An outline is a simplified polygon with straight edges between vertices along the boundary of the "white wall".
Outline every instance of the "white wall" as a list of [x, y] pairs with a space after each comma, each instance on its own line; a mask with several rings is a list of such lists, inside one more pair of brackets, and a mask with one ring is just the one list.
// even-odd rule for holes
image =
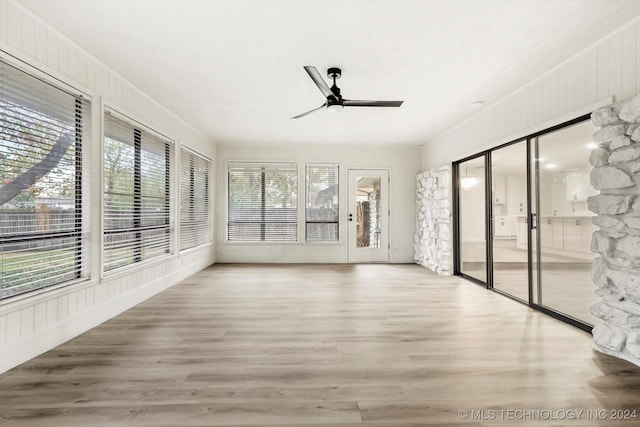
[[94, 201], [91, 212], [91, 280], [59, 289], [45, 290], [24, 296], [0, 301], [0, 373], [17, 365], [87, 330], [185, 278], [215, 261], [214, 244], [209, 245], [113, 276], [100, 279], [100, 237], [101, 151], [101, 106], [103, 102], [175, 140], [177, 150], [181, 146], [186, 146], [210, 158], [215, 159], [215, 145], [191, 127], [90, 55], [68, 40], [14, 1], [0, 0], [0, 56], [16, 64], [16, 58], [90, 96], [92, 100], [92, 165], [91, 187]]
[[[414, 146], [383, 147], [379, 146], [284, 146], [280, 147], [248, 146], [232, 146], [220, 145], [217, 152], [216, 201], [216, 234], [221, 237], [217, 239], [216, 258], [218, 262], [286, 262], [341, 263], [348, 262], [347, 251], [347, 168], [389, 169], [391, 182], [389, 187], [390, 199], [390, 261], [395, 263], [414, 262], [413, 238], [415, 233], [416, 175], [420, 170], [420, 147]], [[340, 167], [340, 242], [336, 244], [324, 243], [300, 243], [282, 244], [225, 242], [227, 197], [226, 186], [226, 165], [228, 161], [296, 161], [302, 165], [306, 162], [327, 162], [338, 163]], [[299, 183], [304, 184], [303, 175], [299, 175]], [[303, 186], [298, 196], [304, 198]], [[305, 214], [301, 207], [300, 216]]]
[[609, 104], [613, 96], [617, 102], [640, 93], [640, 17], [627, 25], [584, 50], [508, 97], [489, 107], [484, 111], [446, 133], [428, 142], [423, 149], [423, 169], [441, 165], [538, 131], [590, 112], [599, 107]]
[[485, 216], [484, 212], [485, 202], [485, 185], [484, 168], [475, 171], [473, 174], [478, 178], [477, 184], [471, 188], [460, 192], [460, 222], [461, 240], [465, 242], [483, 242], [486, 240], [485, 231]]

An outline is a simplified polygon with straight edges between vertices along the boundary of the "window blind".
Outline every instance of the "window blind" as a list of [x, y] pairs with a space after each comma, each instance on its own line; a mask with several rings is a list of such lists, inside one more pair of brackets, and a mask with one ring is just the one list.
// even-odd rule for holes
[[46, 287], [88, 277], [87, 222], [83, 214], [83, 207], [89, 202], [89, 192], [83, 192], [83, 186], [89, 186], [88, 174], [83, 174], [83, 157], [87, 157], [90, 113], [89, 102], [78, 95], [70, 94], [0, 60], [0, 299]]
[[326, 164], [324, 165], [306, 165], [306, 241], [338, 241], [339, 237], [339, 166]]
[[252, 241], [293, 242], [297, 241], [297, 193], [298, 181], [296, 164], [282, 163], [230, 163], [228, 167], [228, 216], [227, 237], [228, 241]]
[[170, 210], [170, 169], [172, 149], [171, 143], [139, 127], [107, 113], [104, 120], [104, 227], [103, 270], [107, 271], [162, 256], [171, 253], [171, 238], [172, 228]]
[[180, 250], [192, 248], [207, 243], [211, 240], [209, 196], [209, 172], [211, 165], [210, 161], [194, 153], [182, 148], [180, 158]]

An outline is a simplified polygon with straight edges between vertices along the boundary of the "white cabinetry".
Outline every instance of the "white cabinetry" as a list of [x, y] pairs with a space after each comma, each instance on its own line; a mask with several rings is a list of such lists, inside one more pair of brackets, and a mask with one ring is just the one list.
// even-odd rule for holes
[[506, 216], [496, 216], [494, 223], [494, 238], [508, 238], [510, 239], [516, 237], [518, 231], [517, 228], [517, 217], [508, 215]]
[[[569, 217], [542, 217], [538, 222], [537, 232], [539, 233], [541, 248], [543, 252], [560, 255], [591, 258], [590, 246], [592, 235], [596, 228], [591, 222], [590, 217], [582, 216], [577, 217], [573, 216]], [[527, 240], [528, 226], [525, 217], [517, 217], [517, 248], [522, 249], [527, 249]]]
[[493, 178], [493, 204], [505, 204], [506, 200], [506, 177], [499, 175], [494, 175]]
[[566, 179], [567, 200], [573, 202], [578, 202], [585, 201], [588, 197], [597, 193], [597, 191], [591, 186], [589, 174], [588, 172], [573, 172], [567, 174]]

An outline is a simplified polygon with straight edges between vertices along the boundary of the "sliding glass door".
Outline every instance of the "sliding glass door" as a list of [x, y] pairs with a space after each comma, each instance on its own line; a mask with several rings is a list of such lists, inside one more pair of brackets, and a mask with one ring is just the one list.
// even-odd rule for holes
[[590, 252], [591, 235], [595, 229], [591, 222], [592, 213], [587, 210], [586, 198], [596, 193], [589, 181], [590, 165], [588, 160], [593, 144], [591, 140], [595, 128], [586, 115], [571, 122], [479, 154], [454, 164], [454, 173], [457, 181], [455, 198], [456, 246], [456, 273], [475, 280], [498, 292], [587, 330], [596, 321], [589, 313], [590, 306], [597, 300], [590, 275], [591, 267], [595, 254]]
[[589, 120], [543, 134], [532, 139], [531, 148], [533, 161], [532, 176], [533, 180], [532, 209], [537, 221], [537, 232], [535, 242], [533, 303], [585, 323], [593, 324], [595, 320], [589, 312], [589, 307], [598, 300], [591, 278], [591, 266], [596, 255], [590, 251], [591, 234], [597, 229], [591, 222], [592, 213], [587, 209], [586, 198], [598, 192], [591, 187], [589, 175], [591, 167], [587, 159], [594, 144], [590, 140], [595, 129]]
[[495, 150], [490, 153], [491, 165], [491, 207], [493, 288], [523, 301], [529, 301], [528, 258], [528, 240], [526, 219], [527, 211], [527, 144], [525, 140]]
[[481, 156], [458, 163], [459, 190], [458, 208], [459, 216], [459, 238], [460, 272], [464, 275], [482, 282], [487, 283], [486, 217], [485, 213], [486, 203], [485, 156]]

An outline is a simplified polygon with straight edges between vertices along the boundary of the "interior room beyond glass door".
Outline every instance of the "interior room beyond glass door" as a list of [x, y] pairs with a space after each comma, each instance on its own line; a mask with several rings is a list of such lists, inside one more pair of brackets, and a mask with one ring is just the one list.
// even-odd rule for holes
[[527, 154], [526, 141], [522, 141], [491, 151], [491, 163], [492, 245], [493, 288], [527, 302], [529, 298], [528, 257], [528, 232], [526, 219], [527, 211]]
[[459, 236], [460, 272], [464, 275], [486, 283], [487, 279], [486, 227], [485, 222], [486, 201], [485, 180], [485, 156], [479, 156], [458, 164], [459, 194]]

